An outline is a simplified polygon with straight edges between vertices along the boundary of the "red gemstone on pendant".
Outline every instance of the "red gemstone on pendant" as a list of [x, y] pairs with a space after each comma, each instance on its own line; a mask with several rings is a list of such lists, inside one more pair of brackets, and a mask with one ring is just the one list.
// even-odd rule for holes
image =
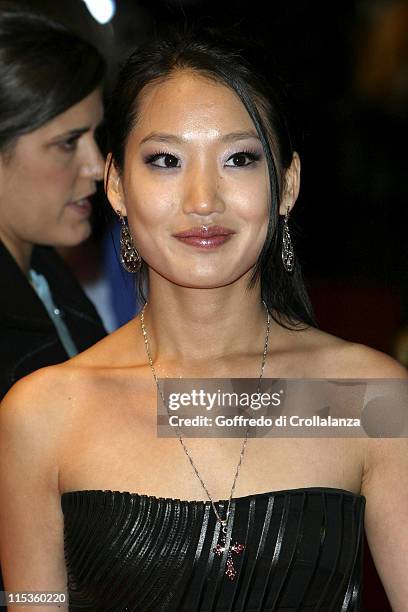
[[235, 543], [231, 548], [232, 551], [238, 554], [244, 549], [244, 545], [243, 544]]
[[[235, 542], [234, 544], [229, 547], [227, 555], [226, 568], [225, 574], [231, 579], [229, 580], [234, 580], [237, 573], [235, 569], [234, 564], [232, 557], [232, 551], [236, 554], [240, 554], [244, 550], [245, 546], [243, 544]], [[226, 550], [225, 543], [225, 534], [221, 538], [221, 543], [217, 543], [217, 545], [213, 548], [213, 552], [218, 555], [220, 555]]]
[[213, 548], [213, 553], [214, 551], [217, 555], [221, 555], [225, 549], [225, 546], [220, 545], [222, 544], [217, 543], [216, 547]]

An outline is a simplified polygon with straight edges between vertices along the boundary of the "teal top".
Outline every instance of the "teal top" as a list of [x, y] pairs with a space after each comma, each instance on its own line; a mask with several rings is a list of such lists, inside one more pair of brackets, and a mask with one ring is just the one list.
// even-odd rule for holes
[[42, 302], [55, 326], [59, 338], [69, 357], [72, 357], [79, 353], [66, 324], [63, 319], [63, 313], [56, 305], [53, 299], [48, 282], [45, 277], [34, 270], [30, 268], [29, 273], [29, 278], [32, 285], [38, 296]]

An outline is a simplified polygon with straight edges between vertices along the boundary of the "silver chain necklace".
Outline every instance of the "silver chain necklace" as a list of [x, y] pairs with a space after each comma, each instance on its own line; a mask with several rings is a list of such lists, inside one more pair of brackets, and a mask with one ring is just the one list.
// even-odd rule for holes
[[[226, 549], [226, 536], [228, 523], [230, 512], [230, 506], [236, 483], [246, 447], [250, 425], [247, 426], [245, 437], [242, 446], [228, 502], [225, 520], [222, 519], [208, 490], [195, 465], [184, 443], [179, 430], [179, 424], [176, 427], [179, 440], [186, 454], [195, 473], [207, 495], [210, 501], [217, 520], [221, 526], [221, 532], [219, 541], [213, 550], [217, 555], [221, 555]], [[141, 327], [147, 355], [152, 373], [160, 396], [169, 416], [170, 416], [169, 409], [158, 381], [150, 351], [147, 331], [144, 322], [144, 313], [147, 303], [142, 308], [141, 319]], [[243, 544], [236, 542], [228, 548], [225, 574], [232, 580], [234, 580], [236, 573], [231, 552], [238, 554], [245, 548]], [[270, 313], [264, 301], [262, 301], [267, 313], [266, 333], [265, 337], [260, 374], [258, 382], [258, 392], [259, 392], [264, 370], [268, 349], [270, 325]]]

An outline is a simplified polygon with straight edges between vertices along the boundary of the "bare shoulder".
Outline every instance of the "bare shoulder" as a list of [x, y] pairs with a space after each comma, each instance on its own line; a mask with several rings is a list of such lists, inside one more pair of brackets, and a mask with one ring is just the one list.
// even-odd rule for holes
[[404, 379], [408, 378], [408, 372], [406, 368], [395, 359], [385, 353], [360, 343], [349, 342], [343, 340], [341, 345], [336, 348], [333, 352], [333, 358], [338, 359], [338, 366], [342, 376], [353, 378], [400, 378]]
[[62, 418], [62, 412], [58, 410], [58, 380], [61, 380], [57, 366], [38, 371], [26, 377], [14, 385], [0, 404], [0, 464], [7, 465], [7, 472], [3, 472], [0, 479], [0, 487], [1, 495], [7, 497], [11, 489], [14, 500], [16, 500], [16, 492], [23, 488], [26, 492], [36, 488], [55, 496], [58, 490], [59, 452], [62, 435], [66, 425]]
[[385, 353], [363, 344], [349, 341], [315, 328], [309, 327], [304, 330], [289, 332], [289, 334], [306, 364], [306, 376], [349, 378], [408, 378], [408, 370], [395, 359]]
[[52, 440], [52, 436], [46, 435], [57, 428], [62, 416], [62, 411], [57, 409], [61, 406], [69, 384], [64, 374], [66, 369], [59, 365], [40, 369], [17, 382], [4, 397], [0, 405], [0, 435], [12, 435], [15, 430], [22, 439], [25, 435], [33, 442], [37, 436], [43, 445]]

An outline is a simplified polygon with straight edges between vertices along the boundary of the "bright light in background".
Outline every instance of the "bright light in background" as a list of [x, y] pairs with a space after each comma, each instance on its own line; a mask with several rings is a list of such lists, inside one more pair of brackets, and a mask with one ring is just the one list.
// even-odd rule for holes
[[115, 0], [84, 0], [85, 4], [86, 4], [89, 11], [95, 20], [102, 24], [108, 23], [114, 15], [115, 11]]

